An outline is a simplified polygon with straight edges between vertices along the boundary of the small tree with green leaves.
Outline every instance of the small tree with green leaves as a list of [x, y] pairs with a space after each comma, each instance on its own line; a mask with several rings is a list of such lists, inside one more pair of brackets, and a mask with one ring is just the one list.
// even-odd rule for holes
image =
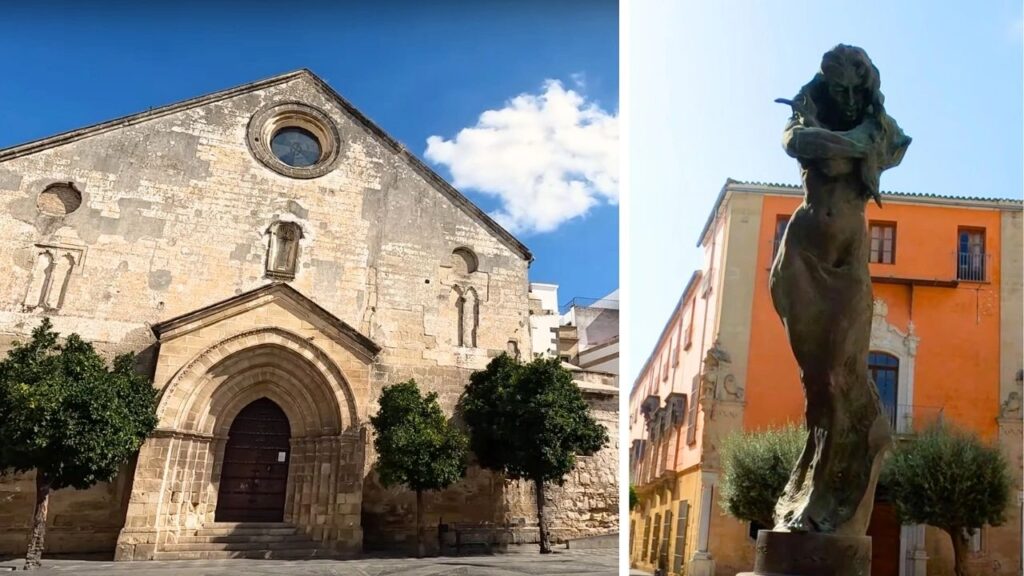
[[39, 567], [44, 543], [49, 494], [53, 490], [69, 487], [85, 489], [98, 482], [111, 480], [121, 465], [137, 452], [145, 438], [156, 426], [156, 391], [148, 380], [135, 371], [133, 357], [129, 354], [118, 356], [110, 369], [89, 343], [72, 333], [61, 344], [49, 320], [45, 318], [33, 331], [30, 343], [16, 343], [0, 365], [0, 472], [35, 470], [36, 500], [25, 570]]
[[724, 511], [735, 518], [745, 521], [755, 522], [767, 527], [774, 525], [773, 515], [776, 503], [782, 494], [804, 446], [806, 439], [806, 430], [801, 426], [791, 424], [784, 427], [751, 432], [736, 432], [727, 437], [721, 447], [721, 458], [723, 477], [720, 486], [720, 503]]
[[629, 484], [629, 509], [630, 511], [634, 510], [639, 501], [638, 495], [635, 489], [635, 485]]
[[381, 394], [379, 411], [370, 420], [376, 434], [374, 445], [378, 455], [376, 466], [382, 483], [386, 486], [403, 484], [416, 493], [416, 540], [418, 557], [424, 556], [422, 512], [423, 508], [423, 492], [427, 490], [442, 490], [465, 476], [467, 455], [467, 440], [464, 433], [446, 419], [433, 392], [422, 397], [415, 380], [404, 382], [385, 387]]
[[490, 362], [485, 370], [474, 373], [459, 402], [459, 409], [470, 431], [470, 444], [482, 467], [503, 472], [508, 479], [527, 479], [535, 484], [541, 553], [551, 553], [550, 541], [544, 517], [544, 486], [546, 482], [564, 483], [564, 478], [576, 465], [577, 457], [593, 455], [609, 441], [607, 430], [592, 417], [580, 390], [573, 382], [571, 373], [562, 366], [559, 360], [539, 358], [523, 365], [504, 353]]
[[903, 524], [930, 524], [948, 533], [952, 541], [955, 558], [955, 575], [967, 576], [966, 558], [969, 536], [986, 524], [996, 526], [1004, 522], [1010, 495], [1011, 483], [1006, 461], [997, 447], [985, 444], [969, 432], [938, 424], [926, 429], [918, 436], [898, 445], [884, 466], [881, 481], [891, 496], [898, 516]]

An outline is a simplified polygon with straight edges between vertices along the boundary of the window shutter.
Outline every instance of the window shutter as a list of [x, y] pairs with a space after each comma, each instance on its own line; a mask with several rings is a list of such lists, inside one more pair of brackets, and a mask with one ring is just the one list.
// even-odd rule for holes
[[662, 539], [660, 546], [658, 562], [658, 567], [667, 572], [670, 550], [670, 540], [672, 516], [673, 515], [671, 510], [665, 512], [663, 528]]
[[678, 574], [683, 574], [682, 569], [685, 553], [689, 506], [688, 500], [679, 501], [676, 534], [675, 551], [672, 572]]
[[660, 541], [661, 527], [661, 515], [656, 513], [654, 520], [654, 527], [653, 536], [651, 540], [649, 562], [653, 564], [657, 563], [658, 549]]
[[696, 440], [696, 425], [698, 405], [698, 399], [700, 380], [700, 373], [694, 376], [692, 383], [691, 395], [688, 399], [689, 403], [689, 409], [687, 417], [687, 445], [693, 445]]
[[645, 560], [648, 556], [651, 521], [650, 517], [645, 517], [644, 526], [642, 548], [641, 557], [640, 555], [641, 560]]

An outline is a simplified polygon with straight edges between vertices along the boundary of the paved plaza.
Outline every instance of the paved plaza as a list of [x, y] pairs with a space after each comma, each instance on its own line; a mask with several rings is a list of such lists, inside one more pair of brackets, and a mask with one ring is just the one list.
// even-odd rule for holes
[[[43, 559], [43, 567], [35, 572], [41, 576], [71, 574], [89, 576], [128, 574], [135, 576], [232, 576], [243, 574], [247, 576], [277, 575], [292, 576], [550, 576], [618, 575], [618, 555], [616, 549], [582, 550], [556, 549], [553, 554], [540, 556], [535, 545], [517, 549], [504, 554], [416, 559], [372, 558], [353, 560], [224, 560], [120, 562], [58, 559]], [[0, 572], [22, 567], [23, 559], [0, 561]]]

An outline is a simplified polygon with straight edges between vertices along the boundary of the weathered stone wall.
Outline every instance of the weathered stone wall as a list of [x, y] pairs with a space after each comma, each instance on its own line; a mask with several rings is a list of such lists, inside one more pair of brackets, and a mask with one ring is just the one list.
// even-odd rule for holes
[[[609, 442], [606, 447], [593, 456], [579, 458], [576, 468], [568, 475], [563, 486], [549, 484], [545, 486], [545, 510], [552, 541], [557, 542], [584, 537], [615, 533], [619, 531], [619, 504], [618, 397], [615, 392], [584, 392], [594, 418], [608, 430]], [[506, 497], [508, 507], [506, 521], [518, 527], [514, 532], [515, 541], [537, 542], [537, 518], [535, 490], [532, 482], [518, 481], [509, 484]]]
[[[444, 190], [366, 126], [306, 73], [240, 90], [100, 130], [78, 140], [74, 134], [28, 151], [0, 152], [0, 269], [0, 343], [26, 335], [46, 313], [60, 333], [76, 332], [108, 352], [146, 352], [144, 369], [153, 372], [156, 357], [150, 325], [264, 285], [268, 227], [277, 220], [296, 222], [302, 228], [296, 277], [288, 284], [383, 347], [373, 366], [368, 398], [358, 399], [373, 412], [381, 386], [414, 376], [426, 390], [436, 390], [449, 410], [471, 372], [514, 341], [529, 358], [527, 260], [513, 243], [484, 224], [474, 210]], [[341, 144], [338, 168], [317, 179], [294, 179], [279, 174], [258, 163], [246, 144], [246, 129], [252, 115], [271, 102], [299, 101], [324, 111], [337, 126]], [[24, 305], [39, 288], [37, 256], [43, 245], [75, 262], [51, 309]], [[458, 347], [453, 289], [473, 287], [480, 306], [475, 346]], [[81, 207], [62, 218], [39, 212], [36, 198], [49, 184], [71, 181], [82, 196]], [[476, 486], [444, 495], [437, 509], [474, 515], [492, 507], [493, 495]], [[362, 520], [371, 526], [393, 516], [392, 494], [367, 488]], [[108, 504], [128, 498], [121, 478], [112, 485], [95, 487], [95, 526], [108, 522]], [[2, 509], [0, 533], [22, 531], [32, 506], [20, 495]], [[110, 539], [97, 533], [64, 545], [51, 540], [50, 551], [109, 549]], [[465, 273], [453, 264], [452, 251], [460, 245], [472, 249], [480, 264], [475, 272]], [[0, 491], [24, 484], [2, 482]], [[0, 552], [12, 549], [0, 541]]]

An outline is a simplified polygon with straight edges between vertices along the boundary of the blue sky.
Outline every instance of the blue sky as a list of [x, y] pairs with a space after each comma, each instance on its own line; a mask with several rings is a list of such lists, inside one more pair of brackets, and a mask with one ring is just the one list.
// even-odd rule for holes
[[779, 97], [791, 98], [819, 67], [821, 55], [839, 42], [863, 47], [879, 69], [887, 111], [914, 140], [901, 165], [882, 174], [882, 190], [957, 195], [1022, 198], [1022, 104], [1024, 97], [1022, 86], [1022, 9], [1019, 0], [988, 0], [984, 2], [885, 1], [869, 0], [856, 2], [782, 1], [657, 2], [640, 0], [630, 3], [628, 79], [624, 92], [629, 138], [630, 173], [624, 195], [624, 223], [629, 231], [629, 264], [623, 275], [627, 303], [623, 376], [630, 383], [649, 354], [692, 271], [701, 265], [697, 236], [726, 178], [799, 184], [798, 166], [781, 148], [781, 134], [790, 110], [772, 101]]
[[[272, 2], [264, 0], [207, 2], [180, 0], [172, 2], [39, 2], [5, 5], [0, 16], [0, 51], [8, 55], [0, 66], [4, 79], [0, 95], [0, 148], [304, 67], [312, 70], [417, 155], [426, 159], [427, 140], [431, 135], [451, 144], [443, 162], [427, 162], [451, 182], [456, 168], [465, 182], [500, 188], [497, 192], [461, 186], [461, 190], [488, 212], [501, 213], [515, 200], [525, 212], [507, 218], [519, 238], [534, 252], [531, 280], [561, 284], [560, 299], [601, 296], [618, 287], [618, 232], [617, 181], [609, 185], [593, 167], [608, 150], [590, 151], [590, 164], [533, 165], [544, 173], [548, 189], [575, 182], [564, 194], [573, 194], [591, 178], [603, 183], [598, 190], [583, 190], [584, 204], [544, 206], [519, 194], [514, 184], [531, 178], [528, 172], [512, 183], [477, 179], [464, 165], [481, 151], [458, 141], [459, 131], [476, 126], [483, 111], [505, 109], [510, 100], [525, 93], [539, 118], [554, 96], [574, 97], [584, 117], [577, 126], [564, 115], [539, 127], [556, 136], [566, 126], [580, 133], [559, 150], [563, 158], [579, 160], [579, 141], [590, 142], [598, 127], [607, 141], [618, 112], [618, 6], [607, 0], [457, 2], [453, 0], [426, 2]], [[538, 227], [536, 210], [546, 208], [564, 213]], [[514, 141], [524, 130], [506, 126], [503, 133]], [[558, 95], [544, 86], [547, 79], [562, 82]]]

